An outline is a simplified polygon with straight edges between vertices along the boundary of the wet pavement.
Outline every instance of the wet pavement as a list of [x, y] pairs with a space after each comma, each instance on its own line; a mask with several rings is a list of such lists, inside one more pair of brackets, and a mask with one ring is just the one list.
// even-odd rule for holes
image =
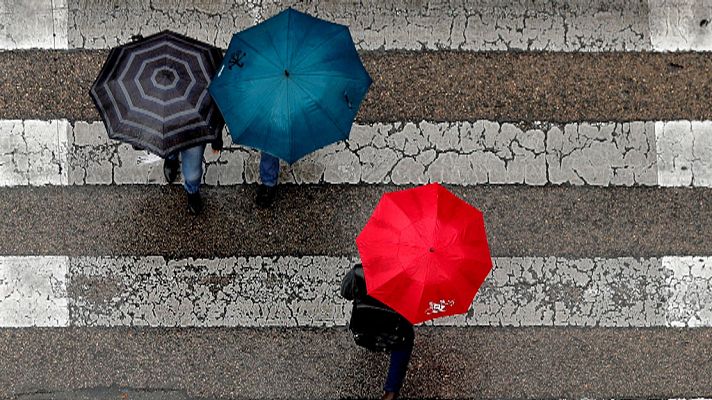
[[[14, 395], [20, 399], [69, 398], [82, 397], [82, 389], [115, 386], [152, 393], [160, 400], [167, 392], [179, 396], [249, 399], [275, 399], [374, 398], [381, 386], [388, 357], [358, 348], [344, 328], [320, 329], [138, 329], [57, 328], [25, 330], [0, 329], [0, 381], [0, 396]], [[708, 378], [712, 373], [712, 329], [498, 328], [417, 328], [414, 354], [403, 394], [406, 399], [417, 393], [418, 398], [508, 398], [531, 399], [572, 398], [640, 398], [697, 397], [712, 392], [712, 383]]]
[[[357, 117], [357, 122], [450, 121], [483, 119], [520, 122], [545, 121], [553, 122], [712, 119], [712, 84], [707, 77], [712, 67], [712, 56], [708, 53], [526, 53], [504, 52], [481, 53], [444, 51], [439, 52], [377, 51], [362, 53], [363, 61], [374, 82]], [[106, 50], [28, 51], [0, 53], [0, 118], [7, 119], [39, 119], [100, 120], [87, 93], [107, 55]]]
[[[350, 309], [335, 292], [340, 276], [359, 257], [353, 241], [383, 193], [430, 181], [443, 181], [456, 194], [483, 210], [495, 267], [467, 315], [440, 320], [443, 326], [417, 326], [415, 351], [403, 398], [553, 399], [560, 398], [697, 398], [712, 397], [712, 302], [709, 289], [712, 281], [712, 140], [712, 82], [712, 26], [706, 1], [615, 0], [531, 2], [527, 0], [446, 2], [267, 0], [236, 2], [114, 1], [84, 0], [0, 1], [0, 50], [42, 46], [43, 50], [0, 51], [0, 253], [0, 399], [275, 399], [374, 398], [379, 396], [388, 358], [358, 348], [344, 326]], [[236, 145], [207, 160], [204, 193], [208, 208], [199, 218], [187, 214], [183, 188], [163, 185], [159, 162], [146, 163], [144, 155], [107, 140], [87, 92], [112, 46], [129, 41], [132, 35], [170, 28], [224, 48], [232, 33], [268, 17], [287, 5], [347, 24], [374, 83], [358, 115], [352, 138], [284, 172], [275, 210], [258, 210], [254, 205], [256, 154]]]
[[[357, 255], [354, 240], [384, 192], [404, 188], [385, 185], [282, 185], [273, 210], [260, 210], [254, 204], [255, 185], [203, 188], [207, 211], [197, 218], [187, 212], [185, 193], [180, 186], [102, 186], [5, 188], [0, 203], [0, 254], [11, 255], [160, 255], [171, 257], [212, 257], [247, 255]], [[492, 256], [641, 257], [675, 255], [712, 255], [712, 230], [708, 229], [708, 221], [712, 220], [712, 188], [596, 188], [561, 186], [532, 187], [514, 186], [454, 187], [452, 191], [484, 212]]]

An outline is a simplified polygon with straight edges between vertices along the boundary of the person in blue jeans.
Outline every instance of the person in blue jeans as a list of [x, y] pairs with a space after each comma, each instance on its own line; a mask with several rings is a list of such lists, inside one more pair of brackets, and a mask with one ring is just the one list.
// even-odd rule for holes
[[[199, 145], [184, 149], [165, 157], [163, 169], [165, 178], [168, 183], [174, 182], [177, 177], [179, 166], [181, 166], [183, 177], [183, 185], [187, 195], [187, 203], [189, 212], [194, 215], [200, 214], [203, 209], [203, 202], [199, 191], [203, 173], [203, 157], [206, 146], [204, 143]], [[212, 150], [216, 155], [222, 148], [222, 137], [220, 137], [211, 143]]]
[[280, 167], [280, 162], [278, 158], [268, 153], [262, 152], [259, 167], [261, 184], [258, 186], [256, 198], [256, 204], [262, 208], [269, 208], [275, 200], [276, 195], [278, 178]]

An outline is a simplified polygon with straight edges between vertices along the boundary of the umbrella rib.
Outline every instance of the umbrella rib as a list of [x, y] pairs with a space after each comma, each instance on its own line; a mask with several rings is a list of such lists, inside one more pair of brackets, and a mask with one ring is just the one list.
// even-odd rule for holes
[[[325, 45], [330, 42], [339, 37], [340, 34], [342, 34], [343, 30], [342, 31], [335, 35], [330, 37], [322, 42], [318, 44], [314, 47], [310, 49], [310, 53], [312, 53]], [[302, 59], [293, 66], [293, 70], [301, 66], [304, 62], [304, 61], [309, 59], [308, 57], [304, 56]], [[345, 28], [345, 31], [348, 32], [348, 28]], [[315, 63], [313, 64], [309, 64], [306, 66], [317, 64]], [[317, 61], [320, 62], [322, 61]]]
[[292, 15], [290, 11], [287, 16], [287, 36], [286, 45], [287, 49], [286, 54], [287, 59], [285, 64], [285, 68], [287, 69], [291, 69], [291, 65], [290, 64], [291, 60], [290, 45], [291, 44], [290, 35], [291, 31], [290, 30]]
[[278, 48], [277, 47], [274, 42], [274, 37], [273, 39], [272, 32], [268, 29], [266, 29], [266, 34], [269, 39], [269, 42], [275, 53], [279, 59], [279, 62], [282, 63], [282, 67], [278, 67], [281, 69], [285, 67], [286, 66], [285, 62], [281, 57], [281, 55]]
[[[311, 35], [313, 30], [316, 29], [314, 28], [320, 25], [316, 23], [312, 23], [308, 25], [307, 29], [302, 32], [302, 36], [300, 41], [297, 43], [303, 43], [305, 39]], [[288, 60], [290, 68], [294, 69], [291, 64], [294, 58], [292, 57]], [[301, 60], [301, 58], [297, 56], [297, 60]]]
[[340, 128], [338, 124], [334, 119], [318, 101], [305, 89], [297, 82], [293, 81], [294, 85], [307, 95], [327, 117], [338, 130], [347, 137], [348, 137], [349, 132], [345, 132]]
[[272, 75], [267, 75], [240, 79], [241, 84], [242, 83], [249, 82], [253, 82], [263, 80], [279, 78], [282, 74], [270, 74]]
[[[245, 124], [245, 127], [242, 132], [244, 134], [254, 122], [259, 114], [260, 108], [264, 106], [269, 101], [271, 96], [278, 88], [276, 85], [269, 93], [263, 96], [263, 100], [259, 103], [260, 104], [252, 109], [259, 110], [254, 112], [254, 115], [249, 119], [247, 124]], [[227, 110], [231, 110], [235, 107], [231, 107]]]
[[439, 188], [436, 188], [435, 211], [435, 223], [433, 227], [432, 236], [434, 238], [438, 237], [436, 235], [440, 230], [440, 201], [441, 197], [440, 196], [440, 192]]
[[427, 264], [427, 268], [422, 290], [419, 298], [418, 311], [422, 305], [424, 299], [423, 299], [425, 292], [425, 282], [429, 282], [430, 281], [430, 277], [432, 273], [433, 267], [432, 268], [433, 260], [429, 260], [431, 261]]
[[279, 70], [283, 69], [273, 61], [273, 60], [266, 56], [260, 53], [260, 51], [249, 43], [241, 38], [238, 37], [238, 41], [239, 40], [246, 45], [245, 46], [249, 48], [256, 54], [265, 60]]
[[288, 144], [289, 154], [289, 160], [291, 161], [293, 158], [294, 149], [292, 145], [292, 139], [293, 141], [292, 132], [292, 127], [293, 123], [292, 116], [292, 111], [290, 95], [289, 78], [286, 83], [286, 91], [285, 89], [287, 100], [286, 98], [287, 110], [287, 120], [289, 125], [288, 128], [289, 135], [288, 136], [289, 146]]
[[[387, 197], [391, 203], [401, 211], [401, 213], [407, 217], [409, 222], [410, 222], [409, 227], [413, 227], [415, 223], [409, 214], [403, 209], [399, 203], [389, 197]], [[425, 243], [426, 239], [418, 229], [413, 228], [418, 235], [421, 240]]]
[[321, 77], [338, 78], [344, 80], [362, 82], [368, 82], [368, 79], [359, 78], [355, 78], [350, 76], [339, 74], [333, 74], [313, 72], [311, 73], [299, 73], [300, 78], [301, 77], [307, 77], [314, 76]]

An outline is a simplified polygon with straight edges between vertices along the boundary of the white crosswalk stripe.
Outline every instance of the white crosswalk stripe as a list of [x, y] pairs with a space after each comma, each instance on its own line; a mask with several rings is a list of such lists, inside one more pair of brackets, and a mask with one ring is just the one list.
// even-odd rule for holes
[[[712, 121], [672, 121], [613, 123], [572, 123], [563, 125], [543, 123], [522, 129], [516, 124], [480, 120], [475, 122], [369, 124], [355, 124], [350, 139], [327, 147], [308, 156], [291, 166], [283, 165], [280, 182], [303, 184], [323, 183], [338, 184], [417, 184], [436, 182], [459, 185], [496, 184], [603, 186], [639, 186], [712, 187]], [[164, 183], [161, 159], [108, 138], [102, 123], [24, 120], [0, 120], [0, 186], [37, 185], [137, 184]], [[218, 157], [206, 150], [205, 183], [209, 185], [232, 185], [258, 182], [259, 152], [229, 144]]]
[[[275, 326], [324, 327], [345, 325], [350, 311], [349, 304], [337, 294], [341, 278], [358, 259], [350, 257], [246, 257], [168, 260], [161, 257], [0, 257], [0, 327], [43, 326], [260, 327]], [[498, 258], [491, 275], [480, 290], [469, 313], [437, 320], [425, 324], [444, 326], [504, 326], [693, 327], [712, 327], [712, 257], [612, 258], [569, 259], [557, 257]]]
[[[208, 3], [202, 6], [185, 10], [181, 3], [152, 4], [137, 2], [122, 3], [122, 7], [99, 1], [79, 2], [63, 0], [39, 0], [29, 1], [3, 0], [0, 4], [0, 49], [46, 48], [51, 49], [80, 48], [108, 48], [127, 42], [139, 26], [143, 35], [166, 29], [172, 29], [225, 48], [232, 33], [274, 14], [289, 5], [350, 26], [357, 45], [363, 50], [380, 49], [499, 51], [523, 50], [532, 51], [712, 51], [712, 35], [706, 0], [656, 0], [621, 2], [608, 0], [534, 3], [517, 1], [503, 3], [483, 0], [465, 2], [461, 4], [444, 2], [422, 7], [417, 4], [399, 7], [376, 1], [368, 1], [361, 7], [354, 8], [340, 2], [304, 5], [299, 2], [270, 0]], [[98, 17], [103, 24], [95, 24]]]

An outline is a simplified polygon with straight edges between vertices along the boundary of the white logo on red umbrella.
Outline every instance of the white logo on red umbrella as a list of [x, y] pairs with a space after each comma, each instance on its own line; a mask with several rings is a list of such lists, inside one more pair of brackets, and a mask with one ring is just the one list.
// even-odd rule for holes
[[430, 315], [444, 313], [448, 307], [452, 307], [455, 303], [454, 300], [440, 300], [437, 302], [430, 302], [427, 310], [426, 311], [426, 315]]

